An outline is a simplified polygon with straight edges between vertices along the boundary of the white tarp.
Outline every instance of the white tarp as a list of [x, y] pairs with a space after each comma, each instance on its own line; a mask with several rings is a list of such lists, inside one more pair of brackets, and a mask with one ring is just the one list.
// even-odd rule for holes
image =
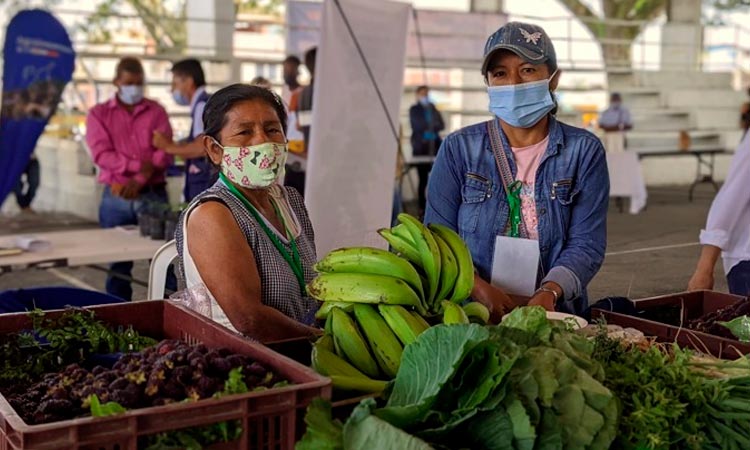
[[320, 257], [336, 247], [359, 245], [385, 246], [375, 231], [390, 224], [396, 164], [397, 142], [391, 127], [398, 129], [398, 116], [404, 70], [407, 27], [411, 6], [403, 3], [366, 0], [340, 0], [341, 6], [368, 62], [392, 120], [390, 124], [362, 60], [341, 14], [332, 0], [325, 0], [322, 20], [323, 28], [317, 56], [309, 157], [305, 192], [306, 202], [316, 234], [316, 247]]
[[[478, 12], [430, 10], [419, 10], [417, 13], [424, 57], [427, 61], [468, 61], [478, 63], [482, 58], [483, 49], [488, 36], [495, 32], [499, 27], [507, 21], [507, 16], [503, 14], [490, 14]], [[287, 36], [286, 49], [289, 54], [295, 54], [301, 57], [305, 51], [319, 43], [322, 3], [305, 0], [289, 0], [287, 4]], [[416, 32], [417, 26], [410, 14], [407, 43], [407, 59], [411, 61], [421, 61], [421, 56]], [[373, 0], [374, 4], [379, 0]]]

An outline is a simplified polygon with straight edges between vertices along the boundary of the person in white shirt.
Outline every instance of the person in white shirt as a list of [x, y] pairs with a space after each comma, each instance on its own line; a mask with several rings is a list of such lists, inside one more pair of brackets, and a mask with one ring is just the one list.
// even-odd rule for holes
[[603, 112], [599, 118], [599, 127], [605, 132], [603, 142], [605, 151], [615, 153], [624, 151], [625, 147], [625, 132], [633, 128], [629, 110], [622, 105], [622, 100], [619, 93], [612, 93], [610, 99], [610, 107]]
[[737, 295], [747, 296], [750, 292], [750, 190], [747, 185], [747, 181], [750, 176], [750, 133], [746, 133], [735, 154], [726, 180], [713, 202], [708, 217], [706, 227], [700, 234], [700, 241], [703, 247], [695, 272], [689, 282], [688, 290], [714, 289], [714, 268], [719, 257], [723, 259], [724, 270], [726, 275], [730, 292]]

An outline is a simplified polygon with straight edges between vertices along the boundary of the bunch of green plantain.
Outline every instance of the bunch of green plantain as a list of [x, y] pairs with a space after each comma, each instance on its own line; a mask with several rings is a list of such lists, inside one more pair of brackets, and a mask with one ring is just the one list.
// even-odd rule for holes
[[324, 335], [314, 344], [312, 354], [312, 366], [318, 373], [331, 377], [333, 386], [338, 390], [378, 393], [384, 390], [388, 381], [394, 378], [398, 371], [404, 346], [414, 342], [419, 334], [429, 328], [429, 324], [415, 311], [409, 311], [400, 305], [357, 303], [328, 303], [324, 305], [327, 309]]
[[403, 348], [430, 326], [425, 318], [446, 323], [488, 323], [489, 311], [478, 302], [460, 306], [470, 295], [474, 282], [474, 268], [470, 252], [457, 233], [447, 227], [436, 225], [426, 227], [415, 218], [401, 213], [397, 227], [379, 230], [394, 252], [368, 247], [353, 247], [334, 250], [316, 264], [315, 269], [319, 274], [308, 286], [308, 293], [314, 298], [323, 302], [316, 315], [317, 319], [326, 321], [326, 333], [315, 345], [312, 358], [315, 371], [332, 378], [334, 387], [341, 390], [379, 393], [397, 373]]
[[467, 247], [457, 233], [447, 227], [435, 224], [426, 227], [414, 217], [407, 214], [399, 214], [400, 224], [390, 229], [382, 229], [377, 232], [390, 244], [394, 253], [370, 247], [357, 247], [334, 250], [316, 265], [315, 269], [320, 275], [309, 284], [308, 291], [312, 297], [324, 302], [344, 302], [397, 304], [414, 309], [424, 316], [438, 315], [443, 312], [443, 299], [458, 304], [463, 303], [470, 295], [474, 285], [474, 268], [471, 255]]
[[399, 214], [398, 219], [400, 224], [390, 229], [382, 229], [378, 232], [398, 255], [409, 261], [419, 274], [423, 284], [423, 305], [431, 315], [443, 313], [443, 300], [459, 304], [465, 301], [470, 295], [474, 285], [474, 267], [470, 251], [457, 233], [448, 227], [436, 224], [425, 226], [415, 218], [407, 214]]

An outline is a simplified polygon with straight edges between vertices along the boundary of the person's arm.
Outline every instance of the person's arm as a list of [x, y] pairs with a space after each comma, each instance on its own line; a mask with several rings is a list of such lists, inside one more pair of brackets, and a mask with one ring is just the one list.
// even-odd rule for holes
[[[543, 287], [555, 290], [559, 297], [558, 303], [572, 300], [579, 297], [602, 265], [605, 255], [607, 236], [607, 213], [609, 201], [609, 178], [604, 150], [599, 140], [591, 138], [589, 147], [581, 159], [580, 175], [570, 195], [571, 204], [570, 223], [564, 246], [557, 260], [552, 264], [542, 282]], [[529, 304], [538, 304], [548, 307], [550, 298], [554, 299], [554, 295], [547, 292], [540, 292], [530, 300]]]
[[714, 272], [716, 264], [721, 254], [721, 248], [713, 245], [705, 244], [702, 249], [701, 254], [694, 273], [688, 283], [688, 291], [706, 290], [710, 290], [714, 288]]
[[478, 274], [474, 274], [474, 287], [471, 293], [471, 298], [487, 307], [490, 312], [490, 323], [496, 324], [501, 322], [503, 315], [508, 313], [517, 306], [521, 306], [521, 304], [516, 302], [501, 289], [492, 285], [483, 279]]
[[688, 285], [688, 290], [713, 289], [713, 276], [714, 268], [722, 250], [727, 248], [732, 233], [747, 231], [737, 229], [737, 224], [741, 216], [750, 205], [750, 190], [747, 186], [747, 178], [750, 173], [750, 136], [746, 135], [735, 152], [726, 181], [712, 203], [708, 216], [706, 227], [700, 234], [700, 242], [704, 246], [695, 271]]
[[130, 159], [116, 150], [109, 131], [109, 125], [104, 123], [98, 114], [96, 108], [88, 114], [86, 121], [86, 141], [92, 156], [93, 162], [101, 169], [117, 174], [131, 176], [141, 171], [142, 161]]
[[204, 129], [202, 118], [203, 112], [205, 108], [205, 102], [201, 102], [196, 105], [192, 119], [193, 125], [191, 133], [194, 137], [191, 142], [175, 142], [170, 138], [158, 131], [154, 131], [153, 144], [155, 147], [163, 150], [170, 155], [177, 156], [187, 159], [199, 158], [205, 156], [205, 149], [202, 138]]
[[436, 105], [431, 105], [433, 109], [434, 116], [436, 120], [436, 126], [434, 131], [437, 133], [444, 130], [445, 126], [444, 121], [440, 112], [435, 106]]
[[[427, 202], [424, 220], [425, 225], [434, 223], [447, 226], [458, 233], [458, 212], [462, 202], [461, 192], [464, 169], [463, 163], [458, 152], [454, 150], [454, 136], [448, 136], [441, 146], [432, 169], [428, 184]], [[500, 289], [492, 285], [475, 274], [475, 284], [471, 294], [472, 298], [486, 306], [490, 310], [492, 322], [498, 322], [504, 313], [509, 312], [513, 305], [511, 299]]]
[[429, 178], [427, 190], [427, 199], [424, 220], [425, 224], [437, 223], [448, 227], [458, 232], [458, 212], [462, 202], [461, 194], [464, 165], [458, 153], [454, 148], [454, 135], [450, 135], [443, 142], [438, 152]]
[[176, 142], [169, 140], [159, 132], [154, 132], [153, 144], [156, 148], [160, 148], [170, 155], [177, 156], [187, 159], [198, 158], [204, 156], [206, 154], [202, 139], [203, 135], [198, 135], [192, 142]]
[[[173, 133], [166, 110], [158, 104], [159, 109], [154, 126], [154, 132], [159, 133], [172, 142]], [[163, 171], [173, 163], [173, 157], [165, 151], [154, 146], [151, 162], [155, 170]]]
[[317, 330], [304, 325], [286, 316], [279, 311], [262, 303], [262, 288], [255, 256], [229, 209], [219, 202], [207, 202], [195, 208], [188, 221], [186, 233], [193, 237], [188, 241], [188, 248], [203, 281], [223, 310], [232, 324], [239, 332], [263, 342], [313, 335]]

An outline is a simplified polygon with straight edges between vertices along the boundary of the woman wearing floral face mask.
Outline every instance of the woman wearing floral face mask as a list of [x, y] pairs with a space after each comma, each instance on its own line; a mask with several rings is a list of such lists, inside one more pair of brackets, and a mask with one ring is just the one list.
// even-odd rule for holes
[[488, 85], [489, 107], [495, 119], [459, 130], [446, 138], [437, 157], [430, 179], [425, 222], [444, 224], [459, 232], [471, 250], [476, 270], [473, 298], [489, 307], [496, 319], [516, 305], [497, 285], [506, 286], [508, 291], [530, 297], [529, 305], [541, 305], [547, 309], [582, 314], [588, 306], [586, 287], [602, 265], [606, 246], [606, 217], [608, 206], [609, 181], [604, 150], [599, 140], [589, 132], [560, 123], [554, 116], [557, 106], [553, 94], [560, 77], [553, 45], [543, 29], [531, 24], [511, 22], [497, 30], [486, 42], [482, 72]]
[[317, 303], [306, 295], [305, 286], [314, 276], [312, 268], [316, 260], [313, 230], [301, 196], [293, 189], [280, 186], [287, 153], [285, 133], [287, 116], [282, 102], [277, 95], [266, 89], [254, 86], [235, 84], [222, 89], [212, 95], [204, 108], [204, 145], [211, 161], [220, 168], [220, 178], [215, 185], [195, 198], [183, 215], [176, 233], [181, 268], [188, 288], [205, 287], [211, 299], [213, 320], [263, 342], [313, 334], [316, 330], [308, 325], [313, 323]]

